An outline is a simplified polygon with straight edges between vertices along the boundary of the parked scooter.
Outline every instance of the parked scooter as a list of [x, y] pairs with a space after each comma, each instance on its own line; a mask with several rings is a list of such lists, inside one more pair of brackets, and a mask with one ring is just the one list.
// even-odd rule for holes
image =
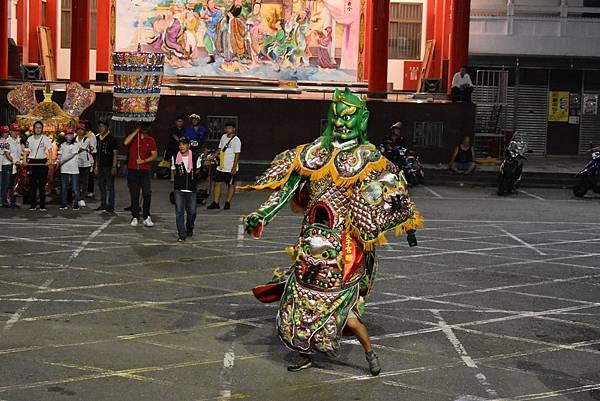
[[424, 182], [425, 176], [424, 170], [418, 155], [402, 146], [394, 146], [387, 150], [382, 145], [381, 152], [402, 171], [407, 182], [411, 186], [422, 184]]
[[576, 197], [583, 197], [590, 190], [596, 193], [600, 193], [600, 152], [596, 151], [591, 154], [592, 159], [588, 163], [576, 176], [577, 182], [573, 188], [573, 192]]
[[532, 150], [526, 150], [526, 143], [523, 138], [517, 140], [518, 133], [515, 133], [515, 135], [507, 147], [504, 159], [500, 167], [500, 171], [498, 183], [498, 195], [501, 196], [508, 193], [515, 192], [520, 185], [522, 177], [523, 165], [523, 161], [526, 160], [525, 153], [532, 153]]

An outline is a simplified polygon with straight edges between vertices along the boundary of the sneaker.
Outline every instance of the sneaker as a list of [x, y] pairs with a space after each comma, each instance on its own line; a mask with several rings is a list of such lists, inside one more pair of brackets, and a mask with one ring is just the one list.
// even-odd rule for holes
[[37, 210], [37, 208], [32, 206], [27, 210], [33, 211]]
[[222, 209], [227, 210], [231, 208], [230, 202], [225, 202], [224, 207], [224, 208]]
[[189, 237], [193, 237], [193, 230], [187, 230], [186, 234], [188, 238]]
[[309, 355], [307, 354], [300, 354], [297, 361], [292, 365], [287, 366], [287, 370], [291, 372], [295, 372], [312, 367], [312, 361]]
[[185, 238], [181, 237], [180, 236], [177, 240], [177, 242], [185, 242]]
[[219, 204], [213, 201], [207, 208], [208, 209], [220, 209], [220, 208]]
[[68, 210], [68, 206], [63, 206], [58, 209], [60, 210]]
[[372, 351], [369, 353], [365, 353], [365, 356], [367, 361], [369, 365], [369, 369], [372, 376], [376, 376], [380, 374], [381, 368], [377, 355]]
[[96, 211], [102, 211], [107, 209], [106, 206], [102, 206], [102, 205], [94, 209]]
[[43, 207], [45, 208], [42, 208], [38, 209], [42, 212], [46, 212], [47, 210], [47, 208]]
[[80, 207], [78, 205], [74, 205], [73, 208], [74, 211], [76, 211], [80, 210]]
[[148, 216], [143, 222], [144, 226], [149, 227], [153, 227], [154, 225], [153, 221], [152, 221], [150, 216]]
[[132, 218], [130, 224], [131, 226], [136, 227], [138, 224], [138, 219], [136, 218]]
[[86, 204], [84, 200], [80, 200], [79, 202], [79, 206], [82, 207], [86, 207]]

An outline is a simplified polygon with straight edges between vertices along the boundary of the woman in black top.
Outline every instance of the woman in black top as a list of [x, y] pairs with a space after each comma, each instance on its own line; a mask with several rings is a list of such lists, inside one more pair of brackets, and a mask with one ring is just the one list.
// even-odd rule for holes
[[475, 170], [474, 154], [474, 150], [470, 142], [470, 136], [465, 136], [460, 144], [456, 146], [448, 166], [450, 170], [458, 174], [462, 174], [467, 175], [471, 174]]

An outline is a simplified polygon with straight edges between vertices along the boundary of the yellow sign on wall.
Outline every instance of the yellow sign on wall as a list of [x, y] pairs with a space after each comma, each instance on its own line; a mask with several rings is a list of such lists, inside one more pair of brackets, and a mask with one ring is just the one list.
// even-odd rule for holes
[[569, 91], [549, 91], [549, 108], [548, 121], [559, 122], [569, 122]]

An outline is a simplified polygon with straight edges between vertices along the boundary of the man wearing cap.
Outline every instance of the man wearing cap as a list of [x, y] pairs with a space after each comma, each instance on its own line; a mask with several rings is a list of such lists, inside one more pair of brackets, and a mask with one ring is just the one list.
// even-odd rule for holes
[[176, 155], [179, 150], [179, 142], [180, 138], [184, 137], [186, 128], [183, 116], [177, 116], [175, 120], [175, 126], [170, 130], [169, 135], [169, 140], [166, 149], [165, 156], [165, 160], [170, 161], [172, 157]]
[[0, 128], [0, 157], [1, 179], [0, 189], [2, 206], [5, 207], [9, 207], [9, 203], [7, 193], [9, 187], [12, 170], [13, 159], [12, 158], [9, 139], [9, 126], [3, 124]]
[[16, 202], [16, 197], [14, 194], [14, 188], [16, 184], [17, 175], [18, 167], [21, 163], [23, 149], [20, 136], [20, 129], [19, 124], [13, 123], [9, 126], [10, 134], [8, 140], [10, 147], [10, 154], [12, 158], [12, 167], [8, 187], [8, 191], [11, 195], [8, 201], [10, 207], [17, 207]]
[[391, 133], [385, 137], [381, 145], [380, 146], [380, 150], [385, 157], [389, 160], [396, 165], [398, 164], [398, 155], [396, 151], [397, 147], [406, 147], [405, 138], [401, 134], [401, 130], [403, 125], [402, 122], [398, 121], [390, 127]]
[[206, 130], [201, 124], [201, 117], [197, 114], [191, 114], [189, 117], [190, 121], [190, 125], [186, 127], [184, 135], [191, 141], [191, 145], [194, 145], [193, 141], [198, 143], [195, 147], [197, 151], [203, 148], [204, 141], [206, 140], [207, 134]]
[[114, 181], [117, 170], [117, 164], [118, 146], [116, 140], [109, 131], [109, 127], [107, 121], [99, 121], [98, 126], [99, 132], [97, 136], [97, 158], [96, 162], [95, 173], [98, 178], [98, 183], [101, 195], [101, 205], [95, 210], [104, 210], [110, 213], [114, 212], [115, 202], [115, 194]]
[[196, 216], [197, 200], [196, 196], [197, 188], [197, 177], [201, 167], [201, 159], [195, 155], [189, 150], [190, 146], [189, 138], [183, 137], [179, 141], [179, 150], [173, 157], [171, 161], [171, 180], [174, 184], [174, 193], [176, 213], [176, 223], [178, 234], [178, 242], [182, 242], [193, 235]]

